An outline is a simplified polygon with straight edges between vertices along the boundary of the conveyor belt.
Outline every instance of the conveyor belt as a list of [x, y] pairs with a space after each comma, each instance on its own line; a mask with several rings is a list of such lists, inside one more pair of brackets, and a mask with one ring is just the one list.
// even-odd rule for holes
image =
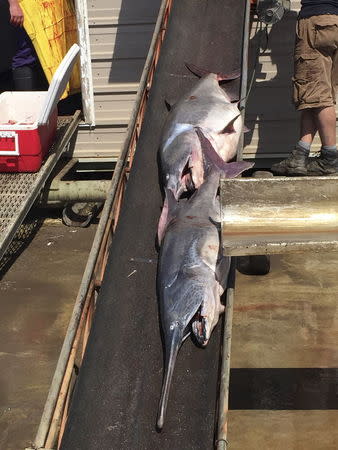
[[79, 111], [73, 117], [60, 117], [58, 120], [57, 134], [49, 155], [39, 171], [35, 173], [0, 173], [0, 260], [5, 253], [16, 231], [22, 222], [35, 201], [36, 198], [61, 155], [65, 150], [79, 122]]
[[164, 431], [158, 434], [155, 429], [155, 422], [162, 378], [163, 360], [155, 282], [157, 253], [155, 246], [156, 229], [162, 203], [158, 177], [157, 151], [162, 125], [167, 113], [164, 100], [173, 101], [197, 81], [184, 66], [185, 61], [216, 71], [230, 71], [240, 66], [241, 49], [244, 9], [244, 1], [232, 0], [211, 0], [207, 1], [175, 0], [156, 73], [117, 229], [113, 240], [104, 280], [98, 300], [98, 305], [84, 360], [74, 394], [68, 422], [63, 439], [62, 450], [159, 449], [211, 449], [213, 445], [219, 364], [220, 326], [216, 329], [206, 350], [199, 349], [188, 339], [182, 347], [177, 362]]

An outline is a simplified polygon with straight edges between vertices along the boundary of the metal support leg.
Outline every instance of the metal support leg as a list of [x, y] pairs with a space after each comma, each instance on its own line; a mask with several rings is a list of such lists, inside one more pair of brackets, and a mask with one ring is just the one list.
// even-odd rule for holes
[[231, 340], [232, 336], [233, 309], [234, 299], [234, 289], [230, 287], [227, 291], [226, 300], [226, 306], [224, 322], [224, 332], [222, 350], [222, 362], [220, 384], [219, 406], [218, 417], [218, 427], [217, 450], [226, 450], [228, 447], [227, 435], [229, 391], [230, 369]]
[[[217, 450], [227, 450], [228, 446], [227, 436], [228, 420], [229, 387], [230, 375], [230, 359], [232, 331], [233, 310], [234, 296], [234, 287], [227, 289], [226, 298], [226, 307], [224, 321], [224, 330], [222, 350], [222, 362], [220, 382], [219, 407], [218, 414], [218, 429], [216, 446]], [[248, 69], [248, 53], [250, 34], [250, 0], [244, 0], [245, 14], [243, 28], [243, 41], [241, 61], [241, 74], [240, 97], [240, 102], [239, 106], [242, 112], [242, 116], [244, 120], [246, 102]], [[238, 145], [236, 160], [241, 161], [243, 158], [243, 132]], [[235, 276], [234, 271], [232, 276]]]

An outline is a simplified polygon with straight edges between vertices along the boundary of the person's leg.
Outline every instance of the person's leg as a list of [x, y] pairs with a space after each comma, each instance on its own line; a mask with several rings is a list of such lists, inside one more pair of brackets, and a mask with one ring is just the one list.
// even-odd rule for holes
[[315, 118], [322, 145], [323, 146], [336, 146], [336, 111], [334, 105], [329, 107], [321, 108], [316, 108], [315, 114]]
[[5, 91], [12, 91], [13, 89], [13, 84], [12, 71], [10, 70], [7, 71], [2, 73], [0, 73], [0, 94]]
[[49, 84], [42, 68], [39, 62], [37, 62], [35, 66], [35, 90], [38, 91], [47, 91], [49, 87]]
[[331, 16], [318, 16], [313, 19], [313, 24], [316, 31], [313, 43], [313, 47], [318, 53], [318, 59], [321, 63], [321, 75], [318, 79], [317, 90], [320, 98], [320, 102], [313, 110], [316, 124], [322, 145], [321, 148], [320, 156], [309, 161], [307, 165], [307, 175], [323, 175], [338, 174], [338, 154], [336, 144], [336, 109], [335, 105], [336, 93], [336, 86], [338, 83], [338, 54], [337, 50], [338, 44], [337, 28], [338, 24], [338, 16]]
[[[272, 171], [280, 175], [298, 175], [300, 163], [304, 161], [306, 168], [303, 174], [312, 175], [324, 175], [338, 172], [338, 154], [336, 146], [336, 123], [335, 102], [336, 94], [335, 87], [338, 83], [338, 55], [337, 51], [338, 39], [336, 31], [338, 23], [337, 16], [314, 16], [308, 19], [300, 19], [297, 24], [295, 54], [295, 68], [293, 81], [295, 106], [301, 113], [301, 133], [300, 140], [288, 159], [272, 166]], [[318, 130], [322, 144], [320, 157], [307, 163], [311, 143], [317, 130]]]
[[308, 108], [310, 109], [305, 109], [301, 111], [300, 127], [300, 142], [303, 142], [310, 145], [312, 144], [314, 138], [317, 131], [317, 124], [315, 114], [315, 112], [313, 108]]
[[24, 66], [13, 69], [13, 74], [14, 90], [17, 91], [31, 91], [35, 90], [35, 76], [33, 67], [29, 66]]
[[[310, 150], [310, 147], [317, 130], [316, 124], [311, 106], [311, 102], [316, 101], [318, 99], [308, 98], [307, 91], [313, 92], [313, 89], [308, 90], [308, 86], [311, 81], [309, 77], [311, 61], [304, 55], [309, 54], [309, 44], [308, 40], [309, 36], [308, 30], [310, 26], [308, 19], [302, 19], [297, 22], [296, 33], [296, 40], [294, 54], [293, 100], [297, 109], [301, 110], [300, 125], [300, 138], [288, 158], [278, 163], [272, 164], [271, 171], [277, 175], [306, 175], [306, 165]], [[311, 70], [311, 74], [316, 71]]]
[[14, 90], [19, 91], [41, 91], [48, 90], [49, 85], [41, 67], [39, 63], [36, 64], [23, 66], [13, 69], [13, 74]]
[[317, 108], [314, 110], [316, 123], [317, 123], [318, 130], [322, 144], [320, 156], [314, 159], [307, 164], [307, 169], [308, 175], [329, 175], [338, 173], [338, 153], [336, 143], [336, 113], [334, 105], [329, 107], [321, 108]]

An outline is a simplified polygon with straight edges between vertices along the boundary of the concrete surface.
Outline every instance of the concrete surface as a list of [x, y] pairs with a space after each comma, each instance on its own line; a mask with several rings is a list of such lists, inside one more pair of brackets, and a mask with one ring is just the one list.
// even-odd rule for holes
[[317, 450], [336, 450], [338, 439], [338, 411], [330, 411], [329, 413], [325, 411], [233, 411], [230, 417], [231, 421], [229, 439], [231, 450], [308, 450], [314, 448]]
[[238, 274], [235, 298], [230, 397], [229, 440], [232, 449], [289, 450], [303, 450], [311, 448], [329, 450], [338, 448], [338, 326], [337, 292], [338, 288], [337, 269], [338, 253], [308, 253], [271, 257], [271, 273], [262, 277], [255, 277]]
[[[234, 320], [230, 395], [229, 440], [232, 450], [303, 450], [315, 447], [320, 450], [335, 450], [338, 446], [338, 350], [337, 271], [338, 254], [316, 254], [274, 256], [271, 260], [271, 272], [267, 276], [259, 277], [237, 274]], [[34, 437], [56, 363], [96, 226], [85, 229], [66, 228], [57, 220], [47, 220], [39, 230], [34, 239], [0, 280], [1, 317], [0, 322], [0, 450], [19, 450], [25, 448]]]
[[46, 220], [38, 231], [33, 240], [12, 265], [0, 280], [0, 300], [1, 304], [0, 327], [0, 450], [23, 450], [35, 436], [68, 323], [91, 245], [96, 226], [93, 225], [86, 229], [64, 227], [60, 220]]

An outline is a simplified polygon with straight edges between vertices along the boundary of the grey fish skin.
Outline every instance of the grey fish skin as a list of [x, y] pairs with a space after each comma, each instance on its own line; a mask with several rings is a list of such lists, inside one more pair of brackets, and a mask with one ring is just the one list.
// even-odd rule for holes
[[[199, 161], [203, 168], [203, 175], [205, 170], [207, 173], [212, 167], [222, 173], [227, 178], [236, 177], [245, 170], [250, 168], [254, 165], [248, 162], [242, 161], [229, 163], [225, 163], [216, 151], [212, 144], [199, 127], [194, 128], [194, 136], [191, 136], [190, 140], [193, 138], [201, 148], [201, 156], [199, 156]], [[166, 194], [158, 226], [158, 242], [161, 243], [167, 226], [171, 219], [172, 212], [169, 211], [168, 204], [168, 199], [170, 195], [175, 195], [170, 187], [166, 187], [165, 190]], [[185, 134], [184, 132], [180, 137]]]
[[160, 251], [157, 280], [161, 320], [164, 340], [165, 354], [165, 371], [159, 408], [157, 425], [160, 430], [163, 426], [164, 419], [172, 376], [177, 354], [186, 334], [190, 332], [189, 326], [198, 311], [204, 314], [204, 321], [194, 318], [194, 332], [200, 345], [206, 345], [212, 331], [218, 320], [220, 314], [224, 309], [220, 301], [220, 297], [226, 285], [230, 264], [230, 257], [220, 257], [220, 239], [218, 227], [213, 221], [218, 221], [220, 212], [218, 200], [216, 198], [220, 177], [218, 171], [213, 171], [201, 187], [192, 196], [189, 200], [177, 202], [170, 193], [169, 209], [173, 217], [167, 227]]
[[[200, 127], [211, 142], [217, 152], [226, 163], [235, 156], [240, 135], [243, 127], [242, 119], [237, 106], [219, 85], [217, 74], [210, 73], [203, 76], [187, 94], [175, 104], [170, 111], [164, 126], [159, 152], [164, 182], [164, 186], [171, 189], [177, 200], [186, 187], [185, 183], [186, 179], [182, 176], [185, 168], [188, 164], [195, 189], [199, 187], [204, 181], [204, 174], [201, 147], [194, 132], [194, 127]], [[230, 129], [226, 129], [231, 124]]]

